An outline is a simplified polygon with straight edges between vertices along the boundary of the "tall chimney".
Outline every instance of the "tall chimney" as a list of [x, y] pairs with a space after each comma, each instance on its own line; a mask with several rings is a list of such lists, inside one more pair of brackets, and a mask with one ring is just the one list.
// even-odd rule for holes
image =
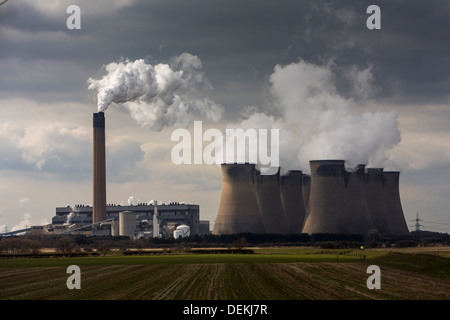
[[93, 223], [96, 223], [106, 219], [106, 176], [105, 153], [105, 118], [103, 112], [93, 113]]

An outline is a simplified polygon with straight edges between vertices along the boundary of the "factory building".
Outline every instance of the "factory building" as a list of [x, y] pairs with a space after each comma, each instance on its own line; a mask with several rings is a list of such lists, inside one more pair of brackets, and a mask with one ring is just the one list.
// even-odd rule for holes
[[279, 170], [275, 175], [262, 176], [253, 164], [222, 164], [222, 194], [213, 234], [227, 234], [247, 232], [257, 232], [263, 228], [263, 233], [277, 233], [282, 234], [303, 233], [366, 234], [370, 229], [375, 229], [384, 234], [409, 234], [401, 204], [399, 188], [399, 172], [384, 171], [383, 168], [367, 168], [362, 164], [351, 170], [345, 169], [345, 160], [311, 160], [310, 164], [311, 174], [307, 176], [300, 171], [290, 171], [285, 175], [280, 175]]
[[[98, 224], [95, 228], [83, 228], [83, 226], [89, 226], [95, 223], [93, 219], [94, 215], [93, 207], [89, 205], [80, 205], [60, 207], [56, 207], [56, 214], [52, 219], [52, 228], [67, 231], [79, 229], [85, 233], [97, 235], [119, 235], [130, 236], [131, 238], [150, 237], [173, 237], [175, 229], [180, 226], [189, 226], [191, 235], [199, 234], [198, 235], [210, 233], [209, 221], [200, 220], [199, 209], [199, 205], [193, 204], [187, 204], [176, 202], [172, 202], [155, 205], [142, 203], [135, 205], [124, 205], [108, 204], [106, 207], [106, 216], [103, 222]], [[153, 230], [158, 230], [158, 234], [154, 234]]]

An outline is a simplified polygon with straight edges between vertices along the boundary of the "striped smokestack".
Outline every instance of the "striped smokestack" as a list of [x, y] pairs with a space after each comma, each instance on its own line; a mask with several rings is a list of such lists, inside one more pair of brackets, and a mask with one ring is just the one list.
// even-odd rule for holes
[[305, 215], [305, 208], [303, 200], [302, 187], [302, 171], [298, 170], [291, 170], [285, 175], [281, 175], [280, 186], [280, 191], [281, 199], [286, 221], [287, 233], [297, 234], [301, 232]]
[[213, 234], [231, 234], [247, 232], [256, 233], [264, 233], [265, 231], [260, 215], [255, 194], [255, 164], [221, 164], [222, 174], [222, 190], [219, 208], [216, 220], [214, 225]]
[[93, 223], [95, 223], [106, 219], [106, 175], [105, 152], [105, 118], [103, 112], [93, 113]]

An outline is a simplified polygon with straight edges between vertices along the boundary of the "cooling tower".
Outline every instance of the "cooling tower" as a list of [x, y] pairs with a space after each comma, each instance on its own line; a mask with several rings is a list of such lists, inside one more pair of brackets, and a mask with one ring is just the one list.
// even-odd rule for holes
[[255, 164], [221, 164], [222, 174], [222, 188], [220, 204], [216, 220], [214, 225], [213, 234], [228, 234], [248, 232], [255, 233], [264, 233], [265, 231], [263, 223], [261, 219], [255, 193]]
[[255, 172], [255, 189], [257, 202], [265, 229], [267, 233], [272, 233], [283, 234], [287, 233], [286, 222], [282, 205], [280, 193], [280, 172], [278, 168], [277, 174], [267, 175], [261, 175], [257, 169]]
[[345, 207], [344, 205], [345, 224], [342, 230], [349, 234], [366, 234], [371, 229], [372, 225], [367, 202], [367, 198], [365, 178], [365, 165], [359, 165], [350, 172], [347, 172], [345, 194]]
[[305, 208], [303, 200], [302, 187], [302, 171], [298, 170], [293, 170], [280, 177], [280, 193], [282, 206], [284, 211], [284, 215], [286, 223], [286, 233], [301, 233], [302, 228], [305, 215]]
[[366, 175], [366, 186], [367, 202], [369, 213], [372, 223], [372, 228], [376, 229], [380, 232], [384, 234], [390, 234], [390, 229], [389, 224], [387, 216], [387, 211], [385, 197], [385, 179], [382, 168], [368, 168]]
[[106, 219], [106, 176], [105, 153], [105, 118], [103, 112], [93, 113], [93, 223], [102, 221]]
[[305, 211], [305, 214], [308, 210], [308, 205], [310, 193], [310, 187], [311, 179], [309, 175], [303, 174], [302, 177], [302, 193]]
[[394, 171], [385, 171], [383, 174], [385, 179], [384, 196], [387, 214], [387, 218], [389, 227], [389, 234], [408, 234], [409, 232], [404, 215], [402, 208], [399, 189], [399, 180], [400, 172]]
[[345, 229], [343, 218], [344, 209], [345, 177], [346, 173], [343, 160], [310, 160], [311, 176], [311, 181], [307, 215], [302, 232], [310, 234], [317, 233], [343, 233]]

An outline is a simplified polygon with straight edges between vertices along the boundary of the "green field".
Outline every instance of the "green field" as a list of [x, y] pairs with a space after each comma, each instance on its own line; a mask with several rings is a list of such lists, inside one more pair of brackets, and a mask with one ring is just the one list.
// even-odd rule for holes
[[[130, 256], [114, 255], [74, 258], [0, 259], [0, 299], [28, 300], [115, 299], [140, 300], [183, 300], [187, 299], [202, 300], [256, 300], [351, 299], [450, 299], [450, 258], [447, 250], [432, 252], [388, 250], [325, 250], [314, 248], [255, 248], [255, 254], [167, 254], [143, 256]], [[381, 290], [369, 290], [365, 282], [370, 275], [366, 273], [367, 265], [377, 264], [381, 270]], [[67, 275], [66, 268], [70, 265], [78, 265], [81, 270], [81, 290], [69, 290], [66, 285]]]

